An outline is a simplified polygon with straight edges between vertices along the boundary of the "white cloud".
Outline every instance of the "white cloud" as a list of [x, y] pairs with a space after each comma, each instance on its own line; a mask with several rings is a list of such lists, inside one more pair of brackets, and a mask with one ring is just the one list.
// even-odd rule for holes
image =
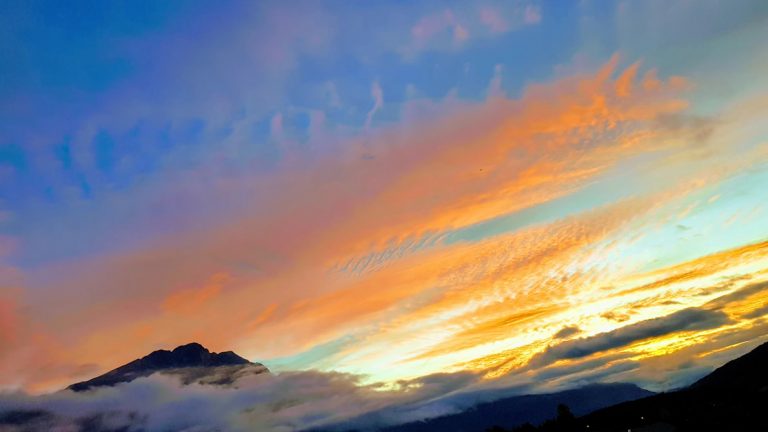
[[29, 428], [43, 430], [79, 430], [86, 424], [97, 425], [97, 430], [117, 429], [155, 431], [205, 431], [216, 430], [239, 431], [293, 431], [342, 422], [367, 413], [382, 411], [374, 418], [378, 423], [391, 424], [443, 414], [457, 409], [457, 403], [421, 403], [473, 384], [477, 378], [474, 374], [440, 374], [402, 383], [398, 390], [386, 390], [376, 385], [361, 385], [359, 376], [310, 371], [278, 374], [243, 375], [230, 386], [192, 384], [182, 385], [179, 375], [156, 374], [124, 384], [77, 393], [67, 390], [45, 395], [33, 396], [22, 393], [0, 394], [0, 430], [25, 430]]
[[380, 110], [383, 105], [383, 92], [381, 87], [377, 80], [372, 84], [371, 91], [371, 95], [374, 101], [374, 104], [370, 111], [367, 113], [365, 125], [366, 129], [370, 128], [374, 115]]

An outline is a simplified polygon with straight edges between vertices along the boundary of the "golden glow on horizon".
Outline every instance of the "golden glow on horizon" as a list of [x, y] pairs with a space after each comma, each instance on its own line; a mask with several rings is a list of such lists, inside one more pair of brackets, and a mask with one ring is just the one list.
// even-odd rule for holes
[[[374, 158], [360, 158], [370, 149], [356, 146], [337, 158], [288, 166], [272, 178], [250, 178], [246, 181], [280, 190], [280, 196], [268, 196], [260, 207], [213, 228], [161, 238], [149, 248], [72, 264], [57, 283], [64, 287], [45, 303], [69, 302], [72, 308], [41, 314], [39, 326], [26, 335], [69, 370], [40, 373], [28, 369], [26, 351], [0, 367], [0, 373], [25, 376], [22, 385], [32, 390], [51, 389], [95, 371], [78, 371], [78, 358], [99, 358], [98, 372], [124, 362], [127, 353], [114, 349], [120, 345], [161, 347], [196, 340], [215, 350], [232, 349], [261, 362], [293, 356], [302, 368], [316, 367], [366, 375], [367, 382], [393, 382], [439, 372], [470, 371], [501, 380], [572, 367], [591, 360], [649, 362], [691, 349], [717, 336], [755, 328], [762, 317], [745, 317], [768, 304], [768, 289], [718, 305], [730, 321], [726, 324], [633, 339], [586, 353], [531, 363], [557, 344], [591, 338], [691, 308], [712, 309], [715, 301], [768, 278], [768, 242], [756, 243], [682, 261], [673, 255], [657, 262], [634, 256], [634, 246], [652, 236], [674, 243], [677, 234], [658, 233], [730, 198], [724, 193], [710, 191], [745, 168], [768, 159], [760, 147], [721, 160], [723, 149], [714, 145], [709, 158], [690, 155], [703, 131], [684, 116], [689, 102], [682, 96], [692, 85], [680, 76], [661, 80], [652, 69], [638, 78], [638, 64], [618, 72], [616, 58], [594, 74], [568, 77], [552, 83], [531, 85], [520, 99], [491, 98], [481, 104], [464, 106], [412, 131], [385, 130], [373, 138]], [[450, 234], [580, 193], [595, 184], [626, 181], [621, 172], [628, 169], [651, 186], [584, 209], [563, 208], [556, 216], [490, 235], [480, 234], [447, 242]], [[713, 141], [730, 137], [734, 123], [710, 134]], [[311, 350], [333, 345], [319, 366]], [[55, 342], [45, 333], [52, 328], [72, 345]], [[91, 327], [62, 325], [87, 318]], [[219, 262], [238, 262], [247, 264], [224, 269]], [[105, 293], [97, 288], [113, 282], [115, 288]], [[712, 354], [726, 347], [706, 347]], [[567, 326], [573, 332], [556, 337]]]

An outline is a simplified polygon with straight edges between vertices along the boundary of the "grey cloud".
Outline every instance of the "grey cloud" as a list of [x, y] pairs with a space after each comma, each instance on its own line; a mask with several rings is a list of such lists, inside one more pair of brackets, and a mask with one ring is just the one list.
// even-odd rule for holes
[[7, 421], [1, 425], [17, 431], [56, 427], [66, 430], [88, 424], [91, 430], [157, 431], [176, 430], [210, 431], [215, 430], [240, 431], [254, 430], [271, 431], [292, 431], [355, 415], [390, 403], [394, 396], [388, 393], [380, 394], [367, 386], [359, 386], [356, 378], [348, 375], [312, 372], [276, 375], [250, 376], [238, 380], [235, 387], [191, 384], [183, 385], [178, 376], [156, 375], [113, 387], [81, 393], [65, 391], [39, 396], [17, 394], [0, 396], [0, 423], [4, 416], [29, 417], [15, 426]]
[[752, 319], [760, 318], [768, 316], [768, 304], [766, 304], [761, 307], [749, 313], [744, 315], [745, 318]]
[[663, 391], [686, 386], [727, 362], [748, 352], [768, 339], [768, 323], [758, 322], [750, 327], [724, 330], [709, 337], [704, 341], [681, 349], [666, 355], [649, 358], [643, 360], [639, 369], [630, 373], [613, 377], [619, 380], [629, 380], [645, 388], [656, 391]]
[[728, 317], [724, 312], [694, 308], [688, 308], [663, 317], [648, 320], [625, 326], [615, 330], [589, 337], [567, 341], [551, 346], [541, 353], [533, 357], [529, 364], [532, 367], [541, 367], [559, 360], [583, 358], [599, 352], [621, 347], [639, 341], [681, 331], [709, 329], [720, 326], [730, 321]]
[[576, 326], [566, 326], [556, 333], [553, 337], [557, 339], [563, 339], [581, 332], [580, 328]]
[[478, 376], [470, 373], [438, 374], [401, 382], [398, 390], [385, 390], [379, 386], [362, 384], [356, 375], [308, 371], [277, 374], [241, 375], [230, 385], [183, 384], [190, 376], [157, 374], [120, 385], [76, 393], [67, 390], [47, 395], [33, 396], [22, 393], [0, 394], [0, 430], [14, 432], [41, 430], [71, 430], [141, 432], [180, 431], [298, 431], [334, 424], [376, 412], [375, 420], [382, 424], [394, 424], [404, 421], [419, 420], [445, 413], [463, 406], [459, 402], [441, 401], [441, 397], [456, 393], [478, 381]]
[[624, 353], [620, 353], [604, 357], [577, 362], [573, 364], [563, 365], [552, 365], [536, 371], [533, 376], [534, 381], [547, 381], [558, 380], [566, 377], [570, 377], [576, 375], [578, 379], [581, 379], [581, 374], [599, 369], [610, 363], [624, 359], [630, 355]]
[[589, 370], [585, 371], [576, 379], [569, 380], [571, 385], [575, 384], [580, 386], [600, 382], [622, 382], [623, 380], [614, 378], [616, 375], [637, 370], [642, 365], [638, 362], [634, 361], [620, 361], [605, 367], [594, 370]]
[[706, 306], [711, 309], [721, 309], [732, 303], [745, 299], [755, 294], [768, 290], [768, 281], [749, 284], [737, 290], [732, 293], [721, 296], [707, 303]]
[[396, 403], [375, 411], [331, 425], [323, 426], [320, 430], [341, 432], [356, 431], [375, 431], [399, 424], [414, 422], [461, 412], [479, 404], [517, 395], [532, 393], [535, 389], [530, 385], [507, 385], [481, 380], [478, 375], [467, 372], [446, 374], [436, 374], [408, 381], [406, 387], [416, 387], [420, 394], [414, 399], [400, 403]]

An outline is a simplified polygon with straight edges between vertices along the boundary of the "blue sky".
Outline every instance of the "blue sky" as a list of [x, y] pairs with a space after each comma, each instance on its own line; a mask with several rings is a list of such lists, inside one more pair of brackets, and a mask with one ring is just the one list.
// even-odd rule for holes
[[[5, 6], [0, 18], [0, 308], [10, 317], [0, 330], [10, 361], [0, 372], [0, 386], [44, 391], [150, 350], [194, 339], [220, 350], [234, 349], [281, 369], [321, 369], [363, 374], [369, 382], [412, 379], [438, 372], [476, 373], [511, 384], [531, 377], [524, 363], [557, 341], [552, 337], [566, 324], [580, 329], [573, 339], [586, 339], [708, 303], [765, 277], [763, 248], [748, 249], [767, 241], [763, 186], [766, 182], [765, 70], [768, 4], [760, 1], [487, 1], [297, 2], [20, 2]], [[642, 366], [610, 378], [662, 385], [685, 381], [720, 360], [713, 352], [739, 352], [764, 321], [746, 317], [766, 300], [762, 292], [730, 306], [728, 325], [637, 342], [584, 360], [622, 355]], [[713, 347], [700, 341], [718, 332], [742, 334], [732, 345]], [[699, 268], [714, 256], [731, 264], [705, 274]], [[676, 370], [685, 354], [703, 359], [694, 370]], [[540, 385], [559, 385], [583, 378], [566, 376]], [[739, 277], [745, 282], [725, 287], [715, 282]], [[611, 319], [611, 310], [625, 310], [626, 319]], [[29, 362], [43, 352], [52, 364]], [[693, 282], [673, 275], [696, 274]], [[94, 357], [86, 368], [77, 358]], [[582, 360], [558, 359], [555, 366]]]

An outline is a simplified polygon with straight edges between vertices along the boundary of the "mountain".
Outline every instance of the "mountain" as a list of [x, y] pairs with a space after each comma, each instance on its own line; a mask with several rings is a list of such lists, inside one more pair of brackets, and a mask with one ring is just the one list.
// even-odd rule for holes
[[[768, 360], [768, 343], [764, 343], [745, 355], [727, 363], [688, 387], [677, 391], [656, 394], [625, 384], [594, 386], [547, 395], [518, 396], [479, 405], [467, 411], [422, 422], [406, 424], [386, 429], [387, 432], [423, 432], [434, 431], [461, 432], [465, 431], [482, 432], [488, 430], [500, 432], [507, 430], [515, 432], [672, 432], [707, 431], [768, 431]], [[537, 428], [525, 423], [540, 424]], [[558, 413], [557, 418], [545, 421]]]
[[613, 431], [675, 432], [694, 431], [768, 431], [768, 414], [765, 410], [768, 405], [768, 343], [764, 343], [747, 354], [724, 365], [685, 389], [614, 406], [591, 414], [579, 419], [579, 430], [604, 432]]
[[[418, 422], [389, 427], [385, 432], [460, 432], [464, 431], [481, 432], [489, 429], [500, 432], [505, 430], [495, 425], [517, 432], [611, 432], [768, 431], [768, 367], [768, 342], [745, 355], [726, 364], [687, 388], [672, 392], [655, 395], [630, 384], [612, 384], [594, 385], [552, 394], [516, 396], [479, 404], [460, 413]], [[70, 389], [78, 391], [125, 382], [154, 373], [179, 374], [185, 382], [229, 383], [241, 373], [266, 373], [268, 369], [257, 363], [252, 363], [231, 352], [212, 353], [198, 344], [188, 344], [169, 351], [157, 351], [94, 379], [73, 385]], [[55, 412], [31, 405], [17, 409], [3, 410], [0, 403], [0, 430], [25, 431], [52, 430], [47, 426], [59, 418]], [[323, 427], [322, 431], [370, 430], [376, 423], [377, 417], [375, 412], [329, 427]], [[116, 430], [97, 425], [112, 420], [95, 416], [74, 419], [96, 425], [71, 430]], [[542, 422], [557, 413], [557, 419]], [[541, 424], [537, 427], [522, 422]]]
[[677, 432], [700, 431], [768, 431], [768, 347], [766, 342], [747, 354], [727, 363], [688, 387], [680, 390], [656, 395], [608, 407], [575, 419], [549, 421], [539, 427], [518, 428], [511, 431], [570, 432]]
[[453, 432], [477, 432], [499, 425], [515, 426], [526, 422], [539, 423], [551, 417], [559, 404], [567, 404], [577, 415], [584, 414], [621, 402], [632, 400], [653, 395], [653, 393], [631, 384], [598, 384], [555, 393], [515, 396], [481, 404], [460, 413], [431, 419], [424, 421], [405, 424], [385, 429], [388, 432], [426, 432], [430, 431]]
[[[555, 393], [514, 396], [481, 403], [459, 413], [383, 428], [381, 432], [480, 432], [498, 425], [514, 426], [527, 422], [539, 423], [551, 417], [559, 404], [568, 404], [576, 414], [584, 414], [620, 402], [646, 397], [655, 394], [631, 384], [597, 384]], [[351, 431], [359, 429], [355, 426], [375, 423], [376, 412], [356, 419], [349, 423], [337, 425], [331, 428], [322, 428], [323, 431]]]
[[246, 369], [251, 373], [259, 373], [268, 372], [267, 368], [260, 364], [251, 362], [231, 351], [219, 353], [211, 352], [198, 343], [191, 343], [177, 347], [171, 351], [165, 350], [155, 351], [146, 356], [126, 364], [92, 379], [70, 385], [68, 389], [75, 391], [84, 391], [95, 387], [110, 386], [120, 383], [129, 382], [141, 377], [145, 377], [157, 372], [180, 375], [185, 383], [196, 381], [213, 384], [222, 384], [231, 383], [237, 375]]
[[745, 355], [729, 362], [698, 381], [691, 386], [692, 389], [701, 390], [714, 389], [724, 391], [732, 390], [741, 391], [753, 391], [764, 392], [768, 390], [768, 342], [759, 346], [752, 351]]

